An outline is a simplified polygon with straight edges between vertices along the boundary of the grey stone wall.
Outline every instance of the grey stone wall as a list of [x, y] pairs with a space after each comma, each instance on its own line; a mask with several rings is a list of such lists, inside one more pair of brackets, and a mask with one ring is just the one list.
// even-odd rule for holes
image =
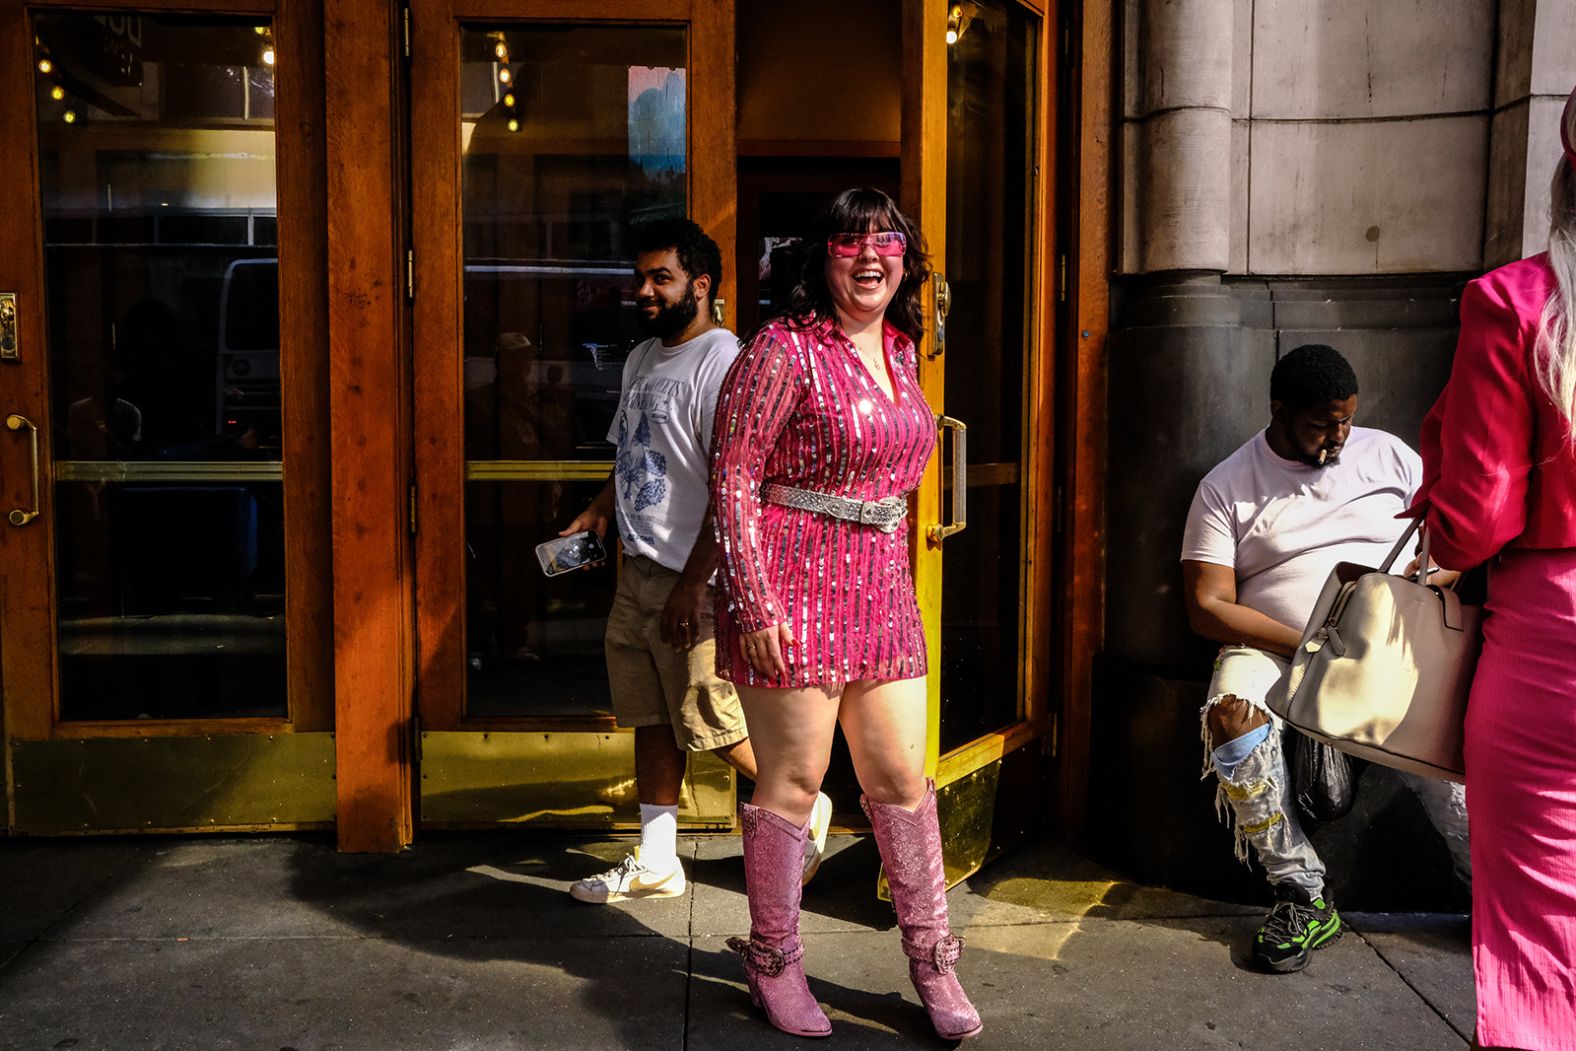
[[1542, 194], [1558, 152], [1554, 115], [1576, 79], [1576, 0], [1201, 0], [1122, 0], [1123, 50], [1120, 270], [1127, 275], [1179, 269], [1210, 269], [1235, 274], [1312, 275], [1387, 275], [1474, 270], [1540, 250], [1546, 224]]
[[1494, 99], [1483, 268], [1491, 268], [1543, 250], [1547, 243], [1547, 206], [1550, 177], [1561, 155], [1557, 123], [1566, 98], [1576, 81], [1576, 0], [1501, 0]]
[[1420, 423], [1446, 380], [1456, 335], [1459, 294], [1465, 275], [1379, 280], [1224, 279], [1210, 273], [1130, 279], [1118, 285], [1117, 318], [1110, 344], [1109, 420], [1107, 653], [1149, 669], [1182, 678], [1206, 678], [1212, 646], [1196, 638], [1187, 626], [1181, 598], [1178, 555], [1183, 524], [1198, 479], [1268, 423], [1269, 375], [1279, 354], [1303, 343], [1328, 343], [1347, 356], [1360, 376], [1359, 424], [1389, 430], [1416, 448]]

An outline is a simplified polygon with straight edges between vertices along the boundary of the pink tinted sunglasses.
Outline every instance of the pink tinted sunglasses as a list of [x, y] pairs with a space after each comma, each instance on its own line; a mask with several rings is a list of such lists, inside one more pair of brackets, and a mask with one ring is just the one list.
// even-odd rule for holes
[[827, 249], [830, 256], [837, 257], [854, 257], [859, 255], [867, 242], [871, 245], [876, 255], [887, 257], [902, 256], [906, 250], [906, 238], [903, 233], [892, 231], [861, 233], [841, 233], [831, 235], [827, 241]]

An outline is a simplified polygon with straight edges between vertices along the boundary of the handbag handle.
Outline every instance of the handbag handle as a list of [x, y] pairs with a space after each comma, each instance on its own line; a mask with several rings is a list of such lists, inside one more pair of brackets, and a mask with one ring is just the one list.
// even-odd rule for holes
[[1398, 558], [1413, 535], [1421, 531], [1421, 544], [1417, 564], [1417, 570], [1413, 581], [1424, 586], [1428, 586], [1430, 558], [1430, 540], [1429, 531], [1423, 527], [1421, 519], [1413, 519], [1408, 527], [1393, 547], [1380, 567], [1379, 572], [1389, 574]]
[[1456, 589], [1460, 576], [1448, 586], [1438, 587], [1428, 584], [1430, 557], [1430, 543], [1429, 532], [1422, 524], [1421, 519], [1414, 519], [1389, 553], [1380, 569], [1384, 573], [1389, 574], [1394, 564], [1413, 535], [1421, 530], [1421, 543], [1418, 559], [1418, 566], [1414, 582], [1422, 586], [1433, 588], [1440, 596], [1443, 606], [1444, 625], [1453, 630], [1462, 630], [1461, 602]]
[[[1413, 519], [1379, 568], [1379, 572], [1389, 574], [1394, 564], [1408, 542], [1419, 529], [1421, 524], [1420, 519]], [[1426, 583], [1426, 560], [1428, 540], [1425, 529], [1423, 539], [1423, 555], [1419, 563], [1419, 583]]]

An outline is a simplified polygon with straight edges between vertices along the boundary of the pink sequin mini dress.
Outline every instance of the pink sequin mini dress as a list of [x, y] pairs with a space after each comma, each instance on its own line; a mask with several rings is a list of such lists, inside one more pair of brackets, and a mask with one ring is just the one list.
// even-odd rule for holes
[[[712, 448], [712, 498], [724, 569], [717, 599], [717, 671], [736, 684], [786, 688], [864, 680], [889, 681], [923, 676], [927, 669], [926, 644], [910, 570], [908, 518], [894, 532], [762, 501], [762, 485], [773, 483], [866, 502], [906, 494], [916, 488], [935, 447], [935, 419], [918, 383], [914, 343], [887, 323], [883, 338], [893, 397], [882, 390], [841, 328], [830, 320], [804, 329], [779, 320], [767, 324], [735, 361], [720, 390]], [[784, 653], [789, 673], [786, 681], [767, 681], [743, 658], [741, 634], [787, 621], [797, 642]]]

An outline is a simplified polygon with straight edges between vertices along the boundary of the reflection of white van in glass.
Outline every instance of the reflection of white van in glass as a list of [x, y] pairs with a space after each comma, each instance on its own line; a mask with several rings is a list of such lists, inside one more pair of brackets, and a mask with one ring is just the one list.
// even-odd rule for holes
[[281, 408], [278, 259], [239, 259], [229, 264], [223, 277], [215, 371], [215, 434], [234, 438], [253, 430], [260, 449], [280, 448]]
[[[617, 405], [623, 365], [631, 348], [643, 337], [635, 326], [631, 265], [612, 261], [532, 261], [487, 260], [466, 264], [464, 290], [465, 323], [464, 378], [468, 401], [484, 400], [499, 406], [530, 400], [562, 398], [569, 403], [567, 444], [552, 457], [606, 453], [605, 435]], [[216, 432], [233, 438], [253, 429], [262, 448], [279, 447], [280, 392], [277, 258], [235, 260], [225, 271], [220, 309], [214, 397]], [[498, 453], [471, 448], [470, 455], [488, 459]]]

